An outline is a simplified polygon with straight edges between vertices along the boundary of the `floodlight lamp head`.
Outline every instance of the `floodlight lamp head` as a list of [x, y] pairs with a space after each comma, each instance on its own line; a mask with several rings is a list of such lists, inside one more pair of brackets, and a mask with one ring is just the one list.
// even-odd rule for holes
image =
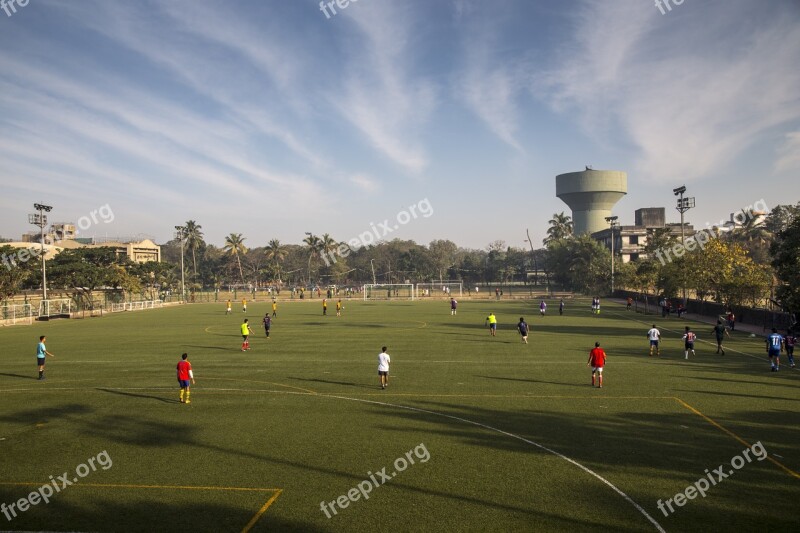
[[674, 191], [675, 196], [677, 196], [686, 192], [686, 186], [682, 186], [680, 187], [672, 190]]
[[49, 206], [41, 204], [36, 203], [35, 202], [34, 207], [36, 210], [49, 212], [52, 210], [52, 206]]

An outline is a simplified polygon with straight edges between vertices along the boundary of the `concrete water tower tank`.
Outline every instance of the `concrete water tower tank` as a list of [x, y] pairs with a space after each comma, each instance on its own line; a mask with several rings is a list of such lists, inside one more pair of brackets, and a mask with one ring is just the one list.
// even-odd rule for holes
[[609, 224], [605, 221], [605, 217], [611, 216], [612, 207], [627, 193], [627, 172], [604, 170], [594, 170], [587, 167], [586, 171], [567, 173], [556, 176], [556, 195], [571, 208], [575, 235], [586, 233], [590, 234], [608, 228]]

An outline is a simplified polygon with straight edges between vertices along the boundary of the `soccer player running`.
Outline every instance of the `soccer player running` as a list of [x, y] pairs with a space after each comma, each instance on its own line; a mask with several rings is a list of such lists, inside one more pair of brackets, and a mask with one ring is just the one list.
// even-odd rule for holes
[[247, 300], [245, 299], [242, 300], [243, 312], [246, 312], [247, 310]]
[[339, 317], [341, 316], [342, 304], [341, 299], [339, 299], [336, 304], [336, 316]]
[[228, 299], [226, 303], [226, 315], [231, 314], [232, 312], [232, 303], [230, 299]]
[[177, 377], [180, 388], [180, 403], [190, 404], [190, 383], [195, 385], [191, 364], [188, 360], [188, 353], [183, 353], [180, 360], [177, 365]]
[[252, 332], [252, 331], [248, 323], [248, 319], [244, 319], [244, 321], [240, 327], [243, 340], [242, 345], [242, 351], [250, 350], [249, 341], [249, 336]]
[[264, 319], [263, 317], [262, 323], [265, 329], [265, 334], [267, 338], [270, 338], [271, 320], [269, 313], [266, 313]]
[[587, 366], [592, 366], [592, 386], [595, 387], [595, 378], [597, 375], [598, 383], [598, 388], [602, 388], [603, 384], [603, 378], [602, 374], [607, 356], [604, 350], [600, 346], [599, 342], [595, 342], [595, 347], [590, 351]]
[[322, 302], [323, 316], [326, 316], [327, 314], [327, 298], [323, 298]]
[[794, 333], [791, 329], [787, 330], [787, 334], [784, 338], [784, 345], [787, 355], [790, 367], [795, 367], [793, 356], [794, 347], [797, 342], [797, 338]]
[[626, 310], [630, 311], [631, 310], [633, 301], [631, 297], [628, 297], [626, 301]]
[[491, 336], [496, 336], [497, 322], [496, 317], [493, 312], [490, 312], [485, 321], [485, 325], [488, 324]]
[[522, 337], [522, 341], [526, 344], [528, 344], [528, 336], [529, 328], [528, 324], [524, 321], [524, 317], [520, 317], [520, 321], [517, 325], [517, 329]]
[[455, 316], [457, 313], [457, 301], [453, 298], [451, 296], [450, 302], [451, 316]]
[[272, 317], [275, 318], [277, 317], [277, 304], [276, 300], [273, 299], [272, 306]]
[[722, 344], [724, 335], [727, 335], [730, 339], [730, 335], [727, 328], [723, 323], [721, 319], [718, 319], [717, 323], [711, 331], [715, 334], [717, 345], [717, 349], [716, 354], [720, 354], [720, 350], [723, 356], [725, 355], [725, 351]]
[[656, 327], [654, 323], [651, 329], [647, 333], [650, 343], [650, 347], [649, 356], [653, 356], [653, 351], [655, 350], [657, 356], [660, 356], [660, 350], [659, 343], [661, 335], [660, 331]]
[[389, 366], [391, 361], [390, 355], [386, 353], [387, 347], [383, 345], [381, 353], [378, 356], [378, 373], [382, 390], [385, 389], [388, 385]]
[[691, 331], [690, 327], [686, 325], [685, 329], [685, 333], [682, 337], [685, 342], [685, 359], [688, 359], [688, 355], [690, 350], [693, 356], [695, 356], [694, 343], [696, 339], [695, 333]]
[[46, 348], [45, 341], [46, 343], [46, 336], [42, 335], [39, 339], [39, 342], [37, 346], [37, 364], [39, 376], [38, 375], [38, 380], [45, 380], [44, 372], [45, 368], [46, 356], [54, 357], [54, 354], [50, 353]]
[[545, 316], [547, 305], [544, 300], [541, 300], [540, 305], [539, 307], [541, 316]]
[[777, 329], [773, 328], [771, 333], [766, 340], [766, 347], [771, 366], [771, 371], [775, 372], [779, 371], [779, 367], [780, 363], [779, 359], [782, 347], [783, 347], [784, 341], [783, 337], [777, 333]]

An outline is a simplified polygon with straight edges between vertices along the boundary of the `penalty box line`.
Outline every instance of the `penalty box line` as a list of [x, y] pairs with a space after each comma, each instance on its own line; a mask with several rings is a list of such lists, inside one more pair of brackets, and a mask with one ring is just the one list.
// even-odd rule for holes
[[[135, 489], [152, 489], [183, 490], [243, 492], [273, 492], [272, 496], [265, 502], [242, 529], [242, 533], [248, 533], [255, 525], [268, 509], [277, 499], [283, 491], [283, 489], [275, 488], [229, 487], [207, 486], [156, 485], [134, 484], [109, 484], [87, 483], [80, 483], [73, 486], [83, 487], [106, 488]], [[4, 482], [0, 481], [0, 486], [41, 486], [45, 484], [39, 482]]]

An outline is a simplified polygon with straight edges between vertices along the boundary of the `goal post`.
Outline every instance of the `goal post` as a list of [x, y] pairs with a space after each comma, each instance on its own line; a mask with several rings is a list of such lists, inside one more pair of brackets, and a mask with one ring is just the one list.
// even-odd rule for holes
[[415, 288], [416, 292], [416, 298], [431, 297], [435, 296], [444, 297], [463, 297], [463, 281], [450, 280], [445, 281], [424, 283], [417, 283]]
[[405, 284], [365, 284], [363, 288], [363, 300], [415, 300], [414, 289], [414, 285], [410, 283]]

